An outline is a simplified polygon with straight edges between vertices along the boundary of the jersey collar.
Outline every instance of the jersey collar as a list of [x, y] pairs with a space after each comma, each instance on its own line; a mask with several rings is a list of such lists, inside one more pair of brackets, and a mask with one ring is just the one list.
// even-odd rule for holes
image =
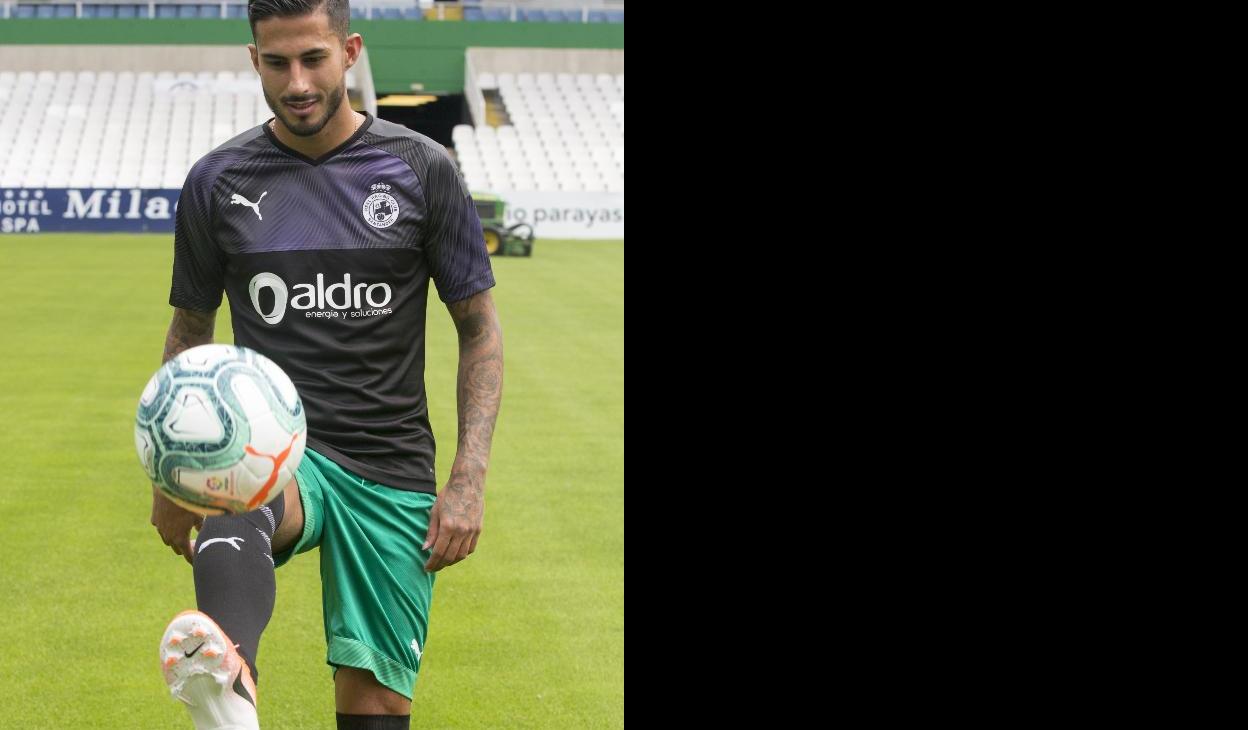
[[374, 118], [368, 111], [364, 110], [365, 119], [360, 126], [348, 139], [338, 146], [315, 159], [293, 149], [281, 142], [276, 136], [270, 127], [270, 123], [275, 118], [271, 118], [262, 125], [264, 133], [272, 144], [283, 152], [313, 166], [318, 166], [331, 159], [354, 144], [370, 128]]

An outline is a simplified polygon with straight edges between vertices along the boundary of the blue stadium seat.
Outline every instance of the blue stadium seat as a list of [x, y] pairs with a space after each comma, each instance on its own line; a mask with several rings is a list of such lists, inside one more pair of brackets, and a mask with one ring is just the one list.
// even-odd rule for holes
[[221, 15], [221, 9], [219, 4], [199, 4], [199, 18], [216, 19], [220, 19]]
[[364, 9], [359, 7], [351, 7], [351, 19], [366, 19], [366, 14]]
[[504, 8], [485, 8], [485, 20], [493, 22], [506, 22], [511, 20], [510, 11]]
[[244, 19], [248, 17], [247, 12], [247, 5], [229, 5], [228, 10], [227, 17], [231, 19]]
[[612, 23], [624, 23], [624, 11], [606, 11], [607, 22]]
[[45, 19], [49, 19], [54, 17], [55, 8], [49, 5], [41, 5], [36, 7], [36, 18]]
[[[113, 18], [117, 17], [121, 6], [110, 4], [96, 5], [89, 6], [93, 9], [94, 13], [91, 17], [104, 18]], [[84, 6], [84, 14], [86, 11], [88, 6]]]
[[138, 18], [147, 19], [151, 17], [151, 8], [146, 4], [137, 4], [133, 6], [136, 9]]
[[35, 5], [19, 5], [13, 10], [14, 16], [12, 17], [21, 18], [31, 18], [35, 17]]
[[[116, 8], [115, 13], [117, 18], [135, 18], [137, 14], [135, 5], [121, 5], [115, 6]], [[102, 8], [101, 10], [102, 14], [104, 12]]]
[[55, 5], [55, 18], [72, 18], [76, 17], [76, 7], [73, 5]]
[[98, 17], [98, 9], [96, 5], [88, 4], [84, 4], [82, 7], [82, 18], [94, 18]]
[[404, 8], [402, 13], [404, 20], [416, 21], [420, 21], [424, 20], [423, 10], [421, 8], [413, 6], [413, 7]]
[[532, 22], [544, 22], [546, 19], [546, 13], [542, 10], [535, 10], [519, 9], [517, 12], [517, 19], [521, 21]]
[[195, 5], [177, 5], [177, 17], [181, 19], [190, 19], [199, 17], [199, 8]]
[[173, 19], [178, 17], [178, 9], [176, 6], [168, 5], [156, 5], [156, 19]]
[[[381, 18], [388, 20], [398, 20], [402, 19], [402, 13], [400, 9], [396, 7], [387, 7], [381, 9]], [[375, 12], [373, 17], [377, 17], [376, 12]]]
[[606, 12], [599, 10], [591, 10], [588, 15], [588, 22], [593, 23], [600, 23], [607, 22]]
[[485, 13], [481, 8], [469, 6], [464, 8], [463, 13], [463, 20], [471, 22], [485, 21]]

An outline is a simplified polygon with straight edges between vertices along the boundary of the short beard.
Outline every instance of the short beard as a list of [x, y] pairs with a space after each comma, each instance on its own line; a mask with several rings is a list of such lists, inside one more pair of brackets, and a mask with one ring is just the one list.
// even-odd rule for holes
[[262, 89], [266, 102], [275, 116], [292, 134], [302, 137], [308, 137], [318, 135], [335, 115], [340, 107], [345, 96], [345, 83], [334, 89], [330, 90], [326, 99], [326, 112], [320, 120], [315, 122], [298, 122], [296, 127], [282, 114], [286, 107], [272, 98], [266, 91]]

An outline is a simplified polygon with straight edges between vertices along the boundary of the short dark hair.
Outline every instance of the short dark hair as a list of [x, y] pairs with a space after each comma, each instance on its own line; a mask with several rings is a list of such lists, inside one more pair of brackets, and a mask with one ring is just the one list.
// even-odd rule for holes
[[349, 0], [249, 0], [248, 7], [249, 21], [254, 41], [256, 24], [261, 21], [273, 17], [297, 17], [310, 14], [323, 9], [329, 19], [330, 28], [343, 40], [347, 38], [349, 31], [350, 11]]

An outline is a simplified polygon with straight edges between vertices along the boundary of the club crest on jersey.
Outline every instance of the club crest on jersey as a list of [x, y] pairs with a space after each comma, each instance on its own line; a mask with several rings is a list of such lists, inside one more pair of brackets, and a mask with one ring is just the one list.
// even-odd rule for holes
[[365, 201], [363, 205], [363, 214], [365, 219], [371, 226], [381, 229], [387, 228], [397, 220], [399, 211], [397, 200], [389, 194], [391, 186], [384, 183], [378, 183], [371, 186], [372, 193]]

